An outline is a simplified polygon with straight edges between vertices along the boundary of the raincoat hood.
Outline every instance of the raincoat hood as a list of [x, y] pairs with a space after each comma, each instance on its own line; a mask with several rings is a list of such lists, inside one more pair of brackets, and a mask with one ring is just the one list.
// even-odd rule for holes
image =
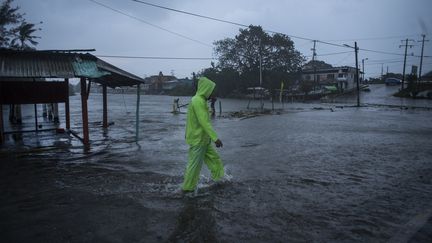
[[198, 81], [197, 90], [196, 95], [192, 97], [191, 101], [188, 106], [187, 118], [186, 125], [186, 141], [190, 146], [199, 145], [208, 145], [211, 141], [215, 142], [218, 137], [211, 124], [209, 117], [209, 112], [208, 107], [207, 100], [213, 91], [216, 85], [214, 82], [205, 77], [201, 77]]
[[214, 82], [209, 79], [205, 77], [201, 77], [198, 81], [198, 85], [196, 95], [201, 96], [202, 96], [206, 99], [208, 99], [213, 91], [216, 85]]

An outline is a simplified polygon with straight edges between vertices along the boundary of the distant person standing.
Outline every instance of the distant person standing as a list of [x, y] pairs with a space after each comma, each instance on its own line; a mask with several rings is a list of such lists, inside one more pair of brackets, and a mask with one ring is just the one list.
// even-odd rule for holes
[[173, 107], [173, 113], [177, 113], [181, 110], [178, 109], [180, 109], [179, 104], [179, 98], [175, 99], [174, 98]]
[[217, 98], [213, 96], [210, 98], [211, 108], [211, 113], [212, 117], [215, 116], [215, 103], [217, 100]]
[[216, 181], [220, 179], [224, 176], [224, 168], [221, 159], [212, 144], [213, 141], [217, 147], [222, 147], [223, 145], [221, 140], [219, 139], [210, 122], [207, 100], [211, 98], [216, 85], [214, 82], [205, 77], [200, 77], [197, 83], [197, 90], [195, 95], [189, 104], [187, 113], [186, 132], [186, 141], [189, 146], [188, 158], [188, 162], [184, 177], [182, 188], [183, 192], [190, 192], [195, 190], [199, 179], [199, 177], [203, 162], [207, 165], [211, 173], [212, 179]]

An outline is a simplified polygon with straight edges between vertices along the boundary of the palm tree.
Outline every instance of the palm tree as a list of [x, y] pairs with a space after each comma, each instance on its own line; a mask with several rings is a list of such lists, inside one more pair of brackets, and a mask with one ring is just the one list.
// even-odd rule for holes
[[[39, 43], [34, 39], [41, 38], [32, 34], [38, 30], [42, 30], [39, 28], [35, 28], [36, 25], [34, 24], [23, 21], [20, 26], [15, 29], [16, 33], [16, 37], [12, 40], [11, 44], [13, 48], [19, 49], [22, 50], [30, 49], [34, 49], [31, 45], [35, 46]], [[31, 44], [27, 44], [28, 41]]]
[[11, 7], [11, 4], [13, 0], [5, 0], [0, 6], [0, 47], [8, 47], [9, 45], [9, 38], [14, 35], [11, 29], [11, 26], [18, 23], [22, 20], [22, 14], [18, 13], [19, 7]]

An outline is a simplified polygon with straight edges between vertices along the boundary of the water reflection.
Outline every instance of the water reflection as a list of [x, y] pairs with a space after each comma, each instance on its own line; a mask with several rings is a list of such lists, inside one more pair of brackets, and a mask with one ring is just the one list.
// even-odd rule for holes
[[[91, 148], [83, 154], [82, 142], [65, 134], [46, 132], [35, 134], [24, 133], [16, 143], [11, 136], [5, 146], [0, 149], [0, 195], [5, 195], [0, 204], [4, 232], [8, 232], [9, 239], [20, 239], [23, 231], [29, 232], [23, 241], [32, 241], [34, 235], [44, 235], [51, 239], [63, 234], [75, 235], [76, 241], [90, 241], [82, 232], [86, 229], [110, 235], [104, 229], [113, 229], [118, 239], [144, 239], [148, 241], [173, 241], [180, 242], [209, 241], [302, 241], [342, 241], [385, 242], [404, 227], [405, 223], [429, 207], [432, 200], [432, 172], [431, 109], [400, 109], [400, 100], [382, 95], [391, 90], [380, 85], [362, 96], [364, 101], [379, 104], [359, 108], [353, 107], [349, 97], [339, 103], [283, 103], [284, 109], [262, 115], [250, 110], [246, 119], [230, 115], [231, 112], [245, 111], [248, 100], [221, 99], [225, 113], [213, 120], [215, 129], [224, 142], [224, 147], [219, 152], [226, 167], [233, 176], [232, 184], [215, 188], [205, 179], [211, 177], [205, 169], [201, 180], [202, 192], [195, 198], [180, 197], [175, 194], [180, 185], [187, 160], [187, 146], [184, 141], [184, 128], [186, 117], [184, 113], [172, 114], [172, 96], [144, 96], [142, 102], [139, 141], [135, 141], [135, 118], [125, 110], [134, 110], [135, 96], [110, 96], [110, 122], [115, 122], [107, 130], [100, 127], [102, 105], [96, 101], [102, 97], [95, 95], [89, 97], [89, 111]], [[81, 130], [79, 97], [72, 97], [72, 129]], [[68, 220], [75, 211], [85, 212], [86, 220], [71, 228]], [[57, 233], [45, 227], [54, 217], [56, 226], [64, 230]], [[40, 228], [27, 219], [32, 215], [38, 215]], [[432, 106], [430, 101], [411, 101], [417, 106]], [[38, 206], [29, 211], [19, 210], [34, 202]], [[94, 222], [105, 222], [108, 216], [111, 227]], [[130, 228], [118, 227], [120, 220]], [[58, 206], [59, 198], [69, 203]], [[133, 216], [124, 216], [125, 207]], [[275, 109], [281, 109], [283, 104], [275, 104]], [[186, 103], [188, 98], [182, 97], [180, 103]], [[94, 210], [105, 213], [92, 214]]]

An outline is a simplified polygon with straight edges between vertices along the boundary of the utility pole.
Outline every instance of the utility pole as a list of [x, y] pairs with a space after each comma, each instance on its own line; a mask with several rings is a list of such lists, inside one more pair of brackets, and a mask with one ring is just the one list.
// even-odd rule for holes
[[313, 75], [314, 89], [315, 91], [316, 81], [316, 65], [315, 61], [316, 53], [316, 40], [313, 40], [314, 44], [312, 49], [311, 49], [313, 52], [312, 60], [313, 68]]
[[[401, 86], [401, 90], [405, 89], [404, 88], [405, 76], [406, 60], [407, 52], [408, 42], [410, 41], [414, 41], [412, 40], [406, 39], [405, 42], [405, 50], [404, 59], [403, 70], [403, 74]], [[411, 49], [413, 45], [409, 45], [410, 47]], [[399, 48], [400, 48], [404, 45], [400, 45]], [[402, 42], [404, 41], [403, 39]]]
[[358, 51], [357, 42], [355, 42], [355, 50], [356, 66], [356, 75], [357, 91], [357, 107], [360, 107], [360, 94], [359, 81], [359, 77], [358, 60]]
[[355, 57], [356, 69], [356, 73], [355, 78], [357, 86], [357, 107], [360, 107], [360, 93], [359, 80], [359, 76], [358, 59], [358, 51], [359, 49], [357, 45], [357, 42], [355, 42], [355, 46], [353, 47], [349, 45], [345, 44], [343, 45], [350, 48], [354, 48], [355, 52]]
[[418, 82], [421, 82], [422, 68], [423, 60], [424, 44], [425, 41], [429, 41], [430, 40], [425, 40], [425, 34], [422, 34], [422, 40], [417, 42], [422, 42], [421, 57], [420, 62], [419, 73], [418, 78]]
[[383, 78], [383, 63], [381, 63], [381, 81]]
[[364, 58], [363, 60], [362, 58], [362, 74], [363, 72], [362, 77], [362, 81], [365, 82], [365, 78], [364, 67], [364, 61], [367, 60], [368, 60], [368, 58]]
[[260, 85], [261, 101], [261, 110], [262, 110], [264, 105], [263, 102], [263, 94], [264, 90], [261, 88], [263, 88], [262, 85], [262, 57], [261, 48], [262, 50], [261, 45], [261, 38], [259, 41], [259, 65], [260, 71], [259, 69], [260, 75]]

